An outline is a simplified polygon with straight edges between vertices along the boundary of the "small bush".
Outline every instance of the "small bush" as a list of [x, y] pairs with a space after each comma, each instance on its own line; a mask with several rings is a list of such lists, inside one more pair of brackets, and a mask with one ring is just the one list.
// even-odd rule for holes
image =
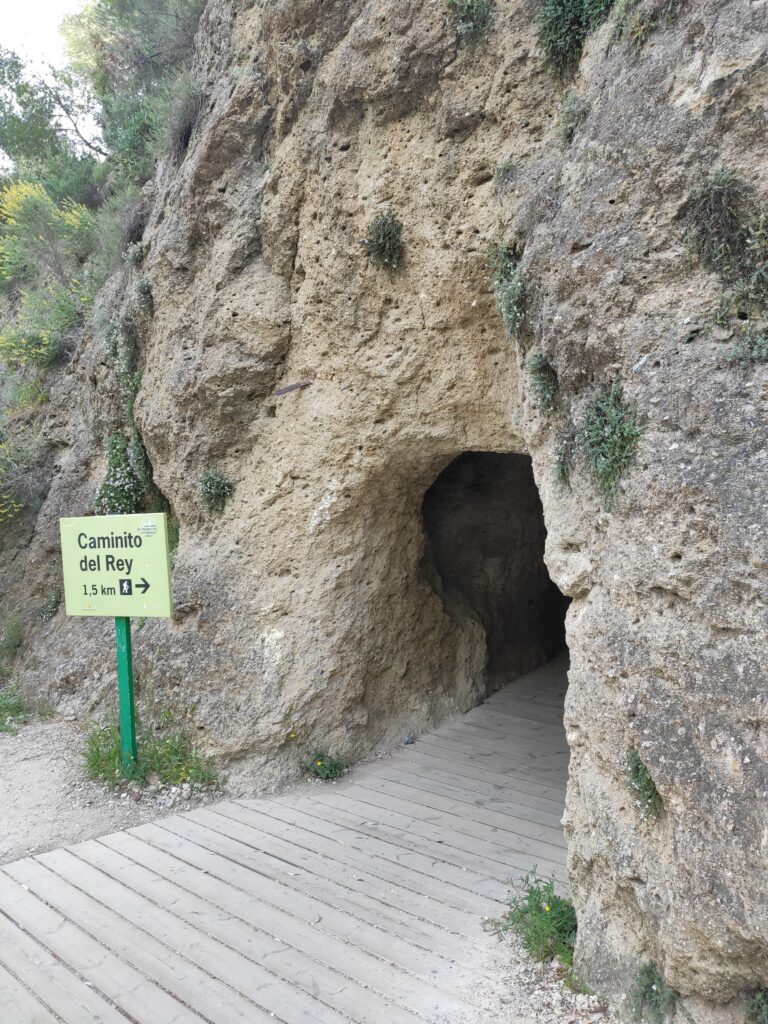
[[0, 733], [15, 733], [17, 726], [27, 721], [28, 715], [26, 704], [18, 688], [14, 686], [7, 686], [0, 689]]
[[610, 511], [613, 507], [618, 493], [618, 484], [634, 463], [637, 447], [642, 431], [638, 425], [636, 408], [626, 402], [621, 384], [617, 381], [608, 388], [598, 391], [591, 399], [585, 411], [577, 436], [579, 447], [586, 460], [587, 467], [602, 497], [605, 508]]
[[152, 148], [157, 157], [167, 155], [177, 162], [181, 160], [188, 148], [191, 136], [204, 104], [204, 95], [193, 75], [187, 70], [183, 70], [164, 81], [152, 103], [151, 111], [152, 129]]
[[140, 242], [132, 242], [127, 245], [123, 255], [125, 261], [133, 266], [140, 266], [144, 258], [144, 245]]
[[555, 370], [543, 354], [537, 352], [526, 361], [526, 368], [531, 378], [531, 387], [538, 403], [543, 409], [551, 410], [555, 404], [558, 388], [558, 378]]
[[572, 425], [560, 432], [557, 439], [557, 454], [555, 470], [555, 477], [560, 486], [570, 487], [570, 478], [577, 451], [577, 441], [575, 429]]
[[460, 40], [474, 45], [487, 35], [492, 26], [495, 15], [495, 6], [491, 0], [445, 0], [451, 22]]
[[322, 752], [316, 752], [312, 758], [303, 767], [304, 772], [317, 778], [324, 780], [328, 780], [338, 778], [344, 775], [348, 769], [347, 763], [339, 757], [335, 757]]
[[747, 367], [759, 362], [768, 362], [768, 331], [760, 332], [749, 327], [741, 333], [733, 347], [726, 354], [726, 362]]
[[520, 263], [520, 252], [514, 244], [494, 243], [489, 248], [488, 259], [492, 275], [492, 283], [498, 308], [508, 335], [515, 336], [520, 332], [525, 322], [526, 310], [526, 291]]
[[625, 773], [630, 787], [636, 795], [636, 802], [643, 816], [658, 819], [663, 808], [662, 800], [651, 775], [637, 750], [630, 748], [626, 755]]
[[501, 161], [496, 168], [494, 175], [494, 182], [498, 193], [503, 192], [514, 179], [516, 168], [516, 162], [510, 157]]
[[500, 934], [510, 931], [519, 936], [525, 949], [534, 959], [544, 962], [557, 958], [568, 968], [572, 968], [577, 932], [577, 920], [572, 900], [556, 895], [554, 888], [554, 879], [541, 879], [534, 868], [526, 874], [512, 895], [509, 908], [504, 916], [493, 923]]
[[46, 622], [54, 618], [61, 604], [62, 596], [61, 591], [57, 589], [49, 593], [38, 611], [38, 616], [41, 621]]
[[569, 146], [573, 140], [577, 129], [587, 116], [588, 106], [585, 100], [576, 92], [570, 92], [562, 102], [559, 125], [559, 132], [561, 140], [564, 146]]
[[552, 71], [560, 77], [564, 77], [574, 72], [578, 66], [584, 42], [589, 33], [607, 19], [615, 0], [544, 0], [539, 15], [539, 40], [545, 55], [546, 62]]
[[199, 488], [202, 500], [208, 511], [213, 514], [221, 514], [228, 500], [234, 492], [235, 487], [234, 483], [224, 476], [216, 469], [212, 469], [205, 472], [200, 479]]
[[115, 433], [109, 437], [107, 444], [107, 470], [96, 499], [94, 509], [97, 514], [104, 515], [131, 514], [137, 511], [145, 489], [130, 462], [127, 440], [122, 433]]
[[625, 41], [635, 50], [641, 49], [652, 32], [665, 24], [671, 24], [683, 8], [684, 0], [618, 0], [616, 7], [616, 18], [614, 32], [614, 37]]
[[185, 729], [177, 729], [169, 732], [145, 730], [140, 723], [137, 729], [137, 760], [126, 773], [122, 768], [121, 759], [120, 732], [117, 725], [94, 727], [87, 733], [85, 750], [83, 755], [86, 774], [93, 780], [116, 786], [126, 777], [144, 784], [154, 775], [162, 784], [177, 785], [187, 782], [203, 786], [212, 786], [215, 782], [215, 773], [209, 762], [194, 751], [189, 737]]
[[376, 267], [385, 267], [393, 271], [398, 269], [402, 261], [404, 245], [402, 237], [403, 224], [392, 210], [386, 210], [378, 213], [369, 226], [363, 243], [368, 255], [369, 262]]
[[650, 1021], [654, 1024], [662, 1024], [671, 1017], [675, 1010], [679, 996], [677, 992], [667, 985], [655, 964], [647, 963], [641, 967], [631, 994], [631, 1003], [635, 1019]]
[[744, 1010], [745, 1014], [746, 1024], [768, 1024], [768, 989], [761, 987], [746, 999]]

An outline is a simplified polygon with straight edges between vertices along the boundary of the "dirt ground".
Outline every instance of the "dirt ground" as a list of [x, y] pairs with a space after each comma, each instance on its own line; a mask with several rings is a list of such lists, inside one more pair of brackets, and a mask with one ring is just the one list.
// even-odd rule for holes
[[78, 724], [61, 719], [22, 725], [15, 734], [0, 732], [0, 864], [69, 844], [103, 835], [190, 808], [201, 801], [185, 800], [180, 787], [151, 798], [143, 796], [137, 801], [129, 793], [117, 794], [87, 779], [82, 768], [83, 732]]

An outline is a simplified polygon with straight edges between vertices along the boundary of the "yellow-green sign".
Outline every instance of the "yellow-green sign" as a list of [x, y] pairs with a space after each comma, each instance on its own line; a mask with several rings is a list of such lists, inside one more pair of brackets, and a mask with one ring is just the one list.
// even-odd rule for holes
[[60, 527], [66, 614], [76, 616], [143, 617], [170, 617], [172, 613], [171, 581], [166, 516], [162, 512], [130, 515], [96, 516], [60, 519]]

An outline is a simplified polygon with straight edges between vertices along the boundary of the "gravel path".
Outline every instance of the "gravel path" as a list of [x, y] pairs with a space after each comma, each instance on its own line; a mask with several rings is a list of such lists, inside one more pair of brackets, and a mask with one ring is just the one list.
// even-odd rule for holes
[[163, 792], [153, 798], [145, 795], [137, 801], [129, 793], [115, 794], [85, 778], [82, 768], [83, 731], [78, 724], [60, 719], [43, 722], [33, 722], [19, 728], [17, 734], [0, 733], [0, 864], [154, 820], [175, 810], [184, 810], [197, 805], [201, 801], [183, 800], [181, 789]]

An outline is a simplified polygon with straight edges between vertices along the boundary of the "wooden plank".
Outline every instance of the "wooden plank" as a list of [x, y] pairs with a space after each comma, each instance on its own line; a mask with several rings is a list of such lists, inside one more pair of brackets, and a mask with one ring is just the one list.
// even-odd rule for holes
[[528, 770], [560, 773], [568, 766], [569, 752], [564, 733], [558, 744], [550, 743], [544, 744], [529, 740], [502, 738], [496, 739], [483, 730], [462, 722], [430, 735], [424, 739], [434, 742], [438, 741], [453, 748], [457, 754], [462, 750], [479, 751], [486, 755], [492, 755], [513, 764], [524, 764]]
[[[33, 991], [43, 993], [47, 1005], [64, 1024], [126, 1024], [127, 1018], [101, 995], [92, 989], [82, 978], [71, 971], [45, 947], [34, 940], [11, 920], [0, 913], [0, 960], [26, 985]], [[5, 1006], [4, 1001], [0, 1001], [0, 1008]]]
[[441, 751], [456, 762], [467, 760], [471, 763], [477, 763], [499, 769], [510, 768], [514, 770], [516, 775], [527, 775], [531, 782], [543, 785], [562, 785], [563, 779], [567, 777], [568, 759], [564, 758], [559, 765], [539, 765], [533, 757], [523, 755], [518, 757], [504, 756], [486, 746], [474, 743], [465, 743], [458, 739], [440, 738], [435, 734], [421, 737], [419, 742], [426, 747], [433, 748]]
[[98, 991], [111, 1000], [132, 1019], [160, 1024], [199, 1024], [206, 1019], [173, 997], [122, 958], [111, 955], [102, 943], [74, 924], [10, 876], [9, 872], [19, 873], [19, 869], [32, 865], [41, 871], [45, 870], [28, 860], [5, 866], [0, 873], [0, 904], [5, 914], [31, 934], [52, 953], [77, 972]]
[[43, 1005], [20, 983], [16, 977], [0, 965], [0, 1020], [0, 1024], [60, 1024], [60, 1019], [54, 1015]]
[[[288, 1024], [303, 1022], [344, 1024], [346, 1018], [325, 1002], [319, 986], [314, 998], [284, 984], [273, 968], [275, 957], [286, 955], [287, 951], [271, 952], [268, 968], [257, 962], [258, 948], [254, 938], [254, 957], [243, 956], [198, 928], [190, 926], [133, 890], [109, 878], [66, 850], [59, 850], [41, 855], [37, 860], [49, 868], [55, 880], [40, 879], [34, 884], [44, 886], [44, 898], [59, 901], [65, 912], [90, 928], [110, 929], [110, 942], [121, 942], [130, 956], [136, 943], [161, 949], [162, 962], [147, 971], [171, 991], [175, 989], [188, 1002], [216, 1021], [247, 1022], [276, 1014]], [[98, 893], [98, 900], [88, 897], [88, 893]]]
[[[435, 988], [392, 969], [390, 965], [327, 933], [319, 935], [317, 930], [283, 911], [197, 873], [185, 889], [154, 870], [154, 860], [146, 868], [113, 849], [92, 840], [72, 848], [71, 852], [156, 904], [248, 957], [268, 965], [289, 984], [305, 990], [361, 1024], [376, 1024], [385, 1019], [395, 1024], [418, 1024], [419, 1018], [409, 1011], [408, 1006], [420, 1006], [433, 1012], [442, 995]], [[463, 1008], [461, 1003], [443, 995], [443, 1001], [452, 1002], [455, 1013]]]
[[[260, 927], [269, 920], [262, 915], [264, 906], [278, 911], [277, 919], [271, 919], [274, 933], [282, 934], [281, 916], [290, 916], [310, 927], [314, 956], [329, 957], [329, 963], [335, 962], [336, 951], [341, 949], [335, 941], [326, 949], [327, 937], [344, 940], [345, 967], [357, 962], [355, 950], [361, 950], [377, 961], [374, 971], [387, 971], [381, 977], [382, 986], [389, 978], [389, 989], [397, 996], [402, 971], [451, 990], [465, 989], [477, 977], [448, 959], [426, 950], [388, 928], [386, 919], [370, 923], [319, 899], [303, 889], [292, 889], [239, 864], [187, 842], [178, 848], [183, 860], [131, 833], [122, 832], [98, 842], [150, 868], [161, 876]], [[198, 864], [189, 864], [190, 846]]]

